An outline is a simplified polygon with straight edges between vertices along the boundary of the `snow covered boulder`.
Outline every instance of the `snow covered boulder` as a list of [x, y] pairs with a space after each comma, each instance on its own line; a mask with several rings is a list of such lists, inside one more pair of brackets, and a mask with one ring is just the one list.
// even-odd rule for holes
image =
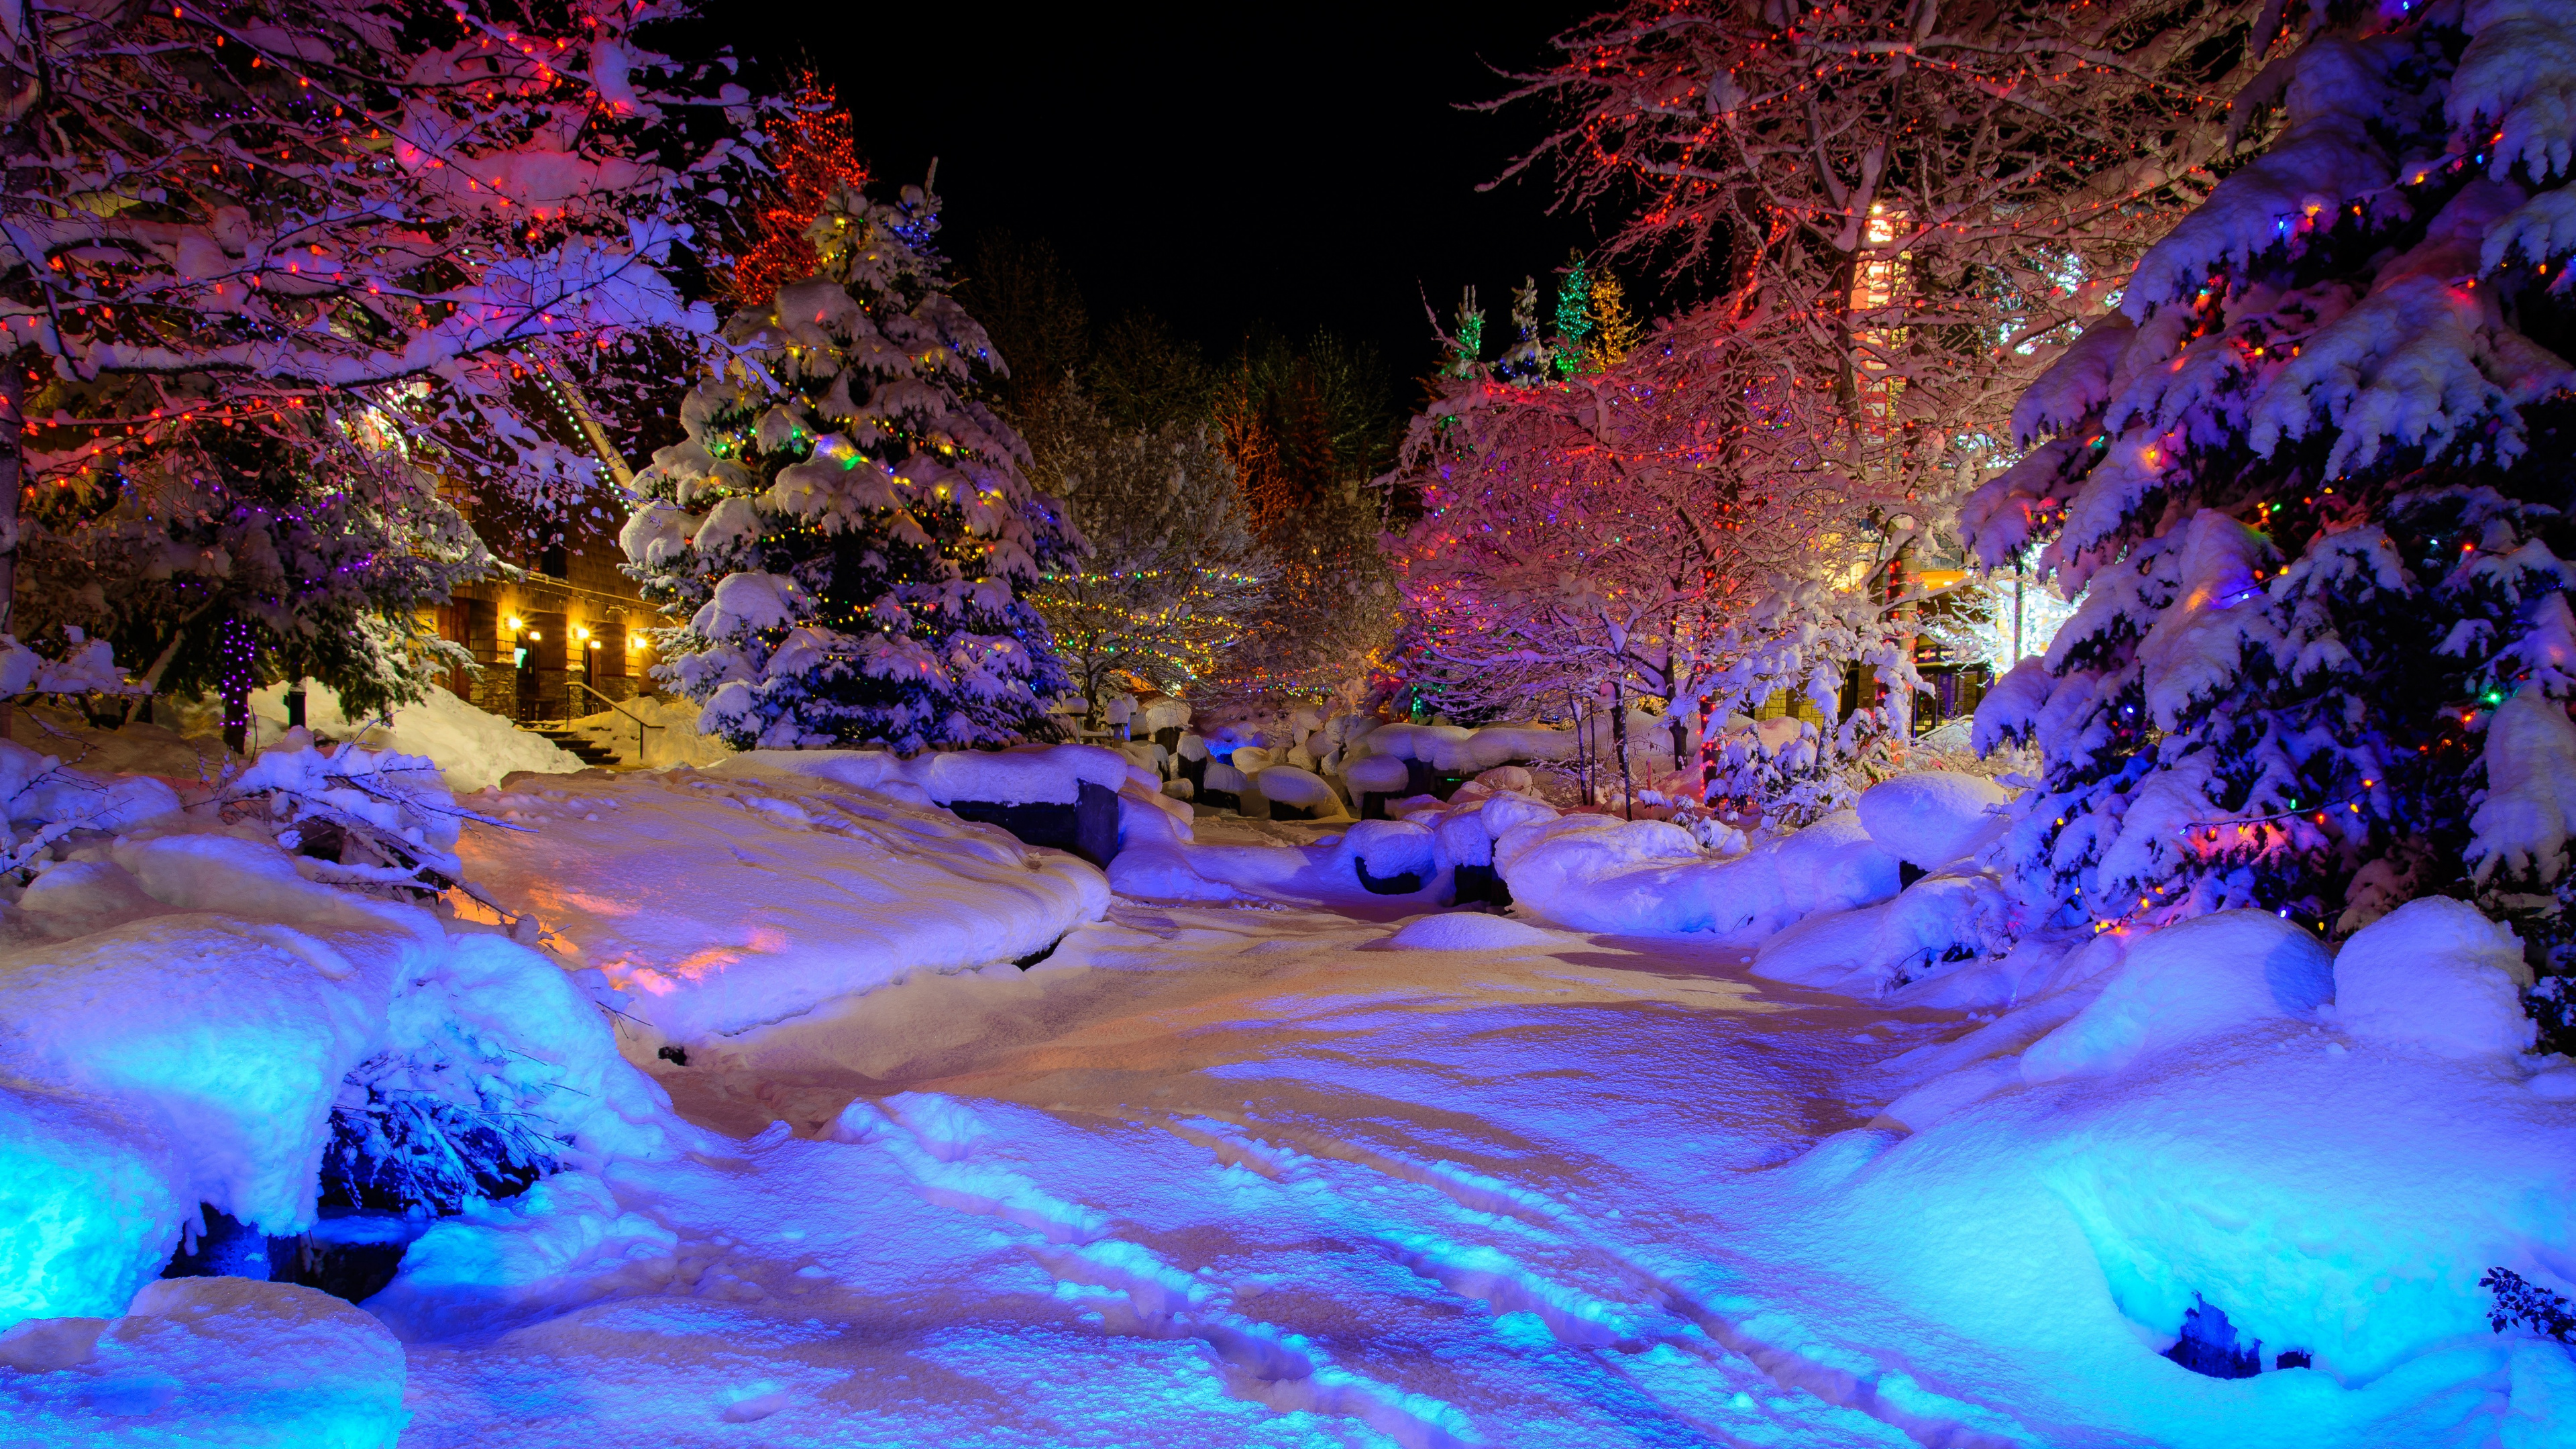
[[1952, 771], [1922, 771], [1888, 779], [1868, 788], [1857, 802], [1858, 819], [1872, 841], [1890, 856], [1924, 869], [1934, 869], [1972, 854], [2001, 835], [2009, 822], [1998, 810], [2012, 798], [1989, 778]]
[[1410, 776], [1406, 759], [1395, 755], [1381, 754], [1348, 761], [1343, 768], [1343, 780], [1354, 793], [1394, 794], [1406, 790]]
[[1310, 771], [1287, 765], [1273, 765], [1259, 772], [1255, 782], [1257, 790], [1273, 807], [1275, 819], [1281, 806], [1296, 812], [1303, 818], [1322, 819], [1337, 817], [1344, 813], [1339, 796], [1328, 782]]
[[1361, 884], [1378, 894], [1405, 894], [1428, 887], [1439, 872], [1434, 832], [1410, 821], [1360, 821], [1346, 834], [1337, 849]]
[[2532, 1048], [2538, 1026], [2522, 1009], [2520, 996], [2534, 979], [2514, 933], [2464, 901], [2429, 896], [2412, 901], [2355, 934], [2334, 958], [2335, 1020], [2349, 1035], [2363, 1040], [2410, 1045], [2452, 1058], [2508, 1058]]
[[598, 968], [627, 999], [619, 1009], [651, 1030], [620, 1035], [648, 1063], [663, 1039], [685, 1047], [769, 1025], [900, 980], [916, 971], [950, 972], [1010, 961], [1049, 948], [1077, 923], [1099, 918], [1109, 899], [1102, 872], [1072, 856], [1031, 850], [1006, 834], [933, 806], [876, 751], [788, 751], [739, 754], [717, 771], [572, 777], [472, 799], [473, 807], [529, 829], [470, 832], [459, 845], [470, 876], [506, 907], [544, 922], [568, 969]]
[[2202, 917], [2147, 934], [2132, 946], [2120, 971], [2092, 1004], [2023, 1055], [2022, 1076], [2029, 1082], [2114, 1073], [2143, 1058], [2266, 1021], [2314, 1019], [2318, 1007], [2334, 997], [2335, 973], [2324, 947], [2306, 931], [2268, 912], [2240, 909]]
[[0, 1045], [0, 1071], [104, 1098], [128, 1114], [161, 1127], [179, 1153], [184, 1210], [202, 1201], [275, 1234], [296, 1231], [311, 1223], [315, 1206], [314, 1171], [329, 1135], [329, 1116], [343, 1077], [372, 1051], [383, 1030], [404, 941], [294, 930], [232, 915], [193, 910], [125, 922], [62, 943], [21, 947], [0, 955], [0, 1017], [15, 1028]]
[[0, 1089], [0, 1328], [26, 1318], [112, 1315], [142, 1286], [157, 1276], [174, 1247], [180, 1215], [196, 1210], [195, 1200], [181, 1201], [182, 1174], [161, 1131], [95, 1098], [18, 1083]]
[[237, 1278], [181, 1278], [151, 1283], [113, 1322], [99, 1317], [31, 1321], [0, 1336], [0, 1419], [10, 1443], [94, 1446], [109, 1449], [196, 1445], [229, 1449], [393, 1449], [410, 1416], [403, 1406], [406, 1366], [402, 1347], [376, 1319], [346, 1303], [309, 1288]]

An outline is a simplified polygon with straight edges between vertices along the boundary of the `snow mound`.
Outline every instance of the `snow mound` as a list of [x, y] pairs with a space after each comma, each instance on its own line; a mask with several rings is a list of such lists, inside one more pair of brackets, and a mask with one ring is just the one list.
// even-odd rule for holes
[[2241, 910], [2216, 913], [2156, 931], [2133, 943], [2122, 969], [2089, 1007], [2024, 1053], [2023, 1077], [2032, 1082], [2117, 1072], [2134, 1062], [2223, 1033], [2274, 1019], [2309, 1020], [2334, 995], [2335, 975], [2326, 950], [2306, 931], [2268, 912]]
[[1084, 781], [1116, 793], [1129, 781], [1130, 763], [1119, 751], [1092, 745], [1025, 745], [996, 750], [927, 752], [907, 758], [879, 750], [753, 750], [726, 759], [717, 767], [725, 772], [805, 776], [900, 796], [916, 789], [924, 799], [943, 805], [958, 801], [1010, 804], [1077, 804]]
[[1464, 912], [1429, 916], [1410, 921], [1381, 943], [1391, 949], [1447, 951], [1488, 951], [1549, 947], [1566, 943], [1563, 936], [1516, 920], [1484, 914]]
[[35, 1320], [0, 1335], [0, 1414], [12, 1443], [117, 1446], [223, 1445], [230, 1449], [392, 1449], [411, 1415], [402, 1407], [407, 1367], [402, 1347], [374, 1318], [337, 1298], [296, 1285], [219, 1277], [164, 1280], [146, 1286], [122, 1316]]
[[1842, 811], [1732, 858], [1706, 853], [1686, 830], [1663, 821], [1624, 822], [1583, 814], [1515, 825], [1496, 839], [1495, 860], [1517, 903], [1539, 918], [1568, 929], [1626, 935], [1700, 935], [1732, 943], [1753, 944], [1818, 911], [1847, 910], [1885, 900], [1897, 892], [1897, 862], [1873, 842], [1852, 811]]
[[1891, 857], [1932, 869], [1969, 855], [1998, 837], [2009, 822], [1997, 809], [2012, 797], [1989, 778], [1952, 771], [1921, 771], [1884, 780], [1863, 792], [1856, 805], [1860, 822], [1873, 841]]
[[1059, 746], [1053, 752], [923, 756], [909, 763], [878, 751], [755, 751], [732, 757], [719, 771], [587, 776], [474, 797], [468, 804], [528, 830], [473, 832], [459, 846], [471, 877], [508, 908], [534, 914], [573, 969], [598, 968], [626, 999], [619, 1009], [663, 1038], [690, 1044], [755, 1029], [926, 971], [958, 971], [1034, 954], [1107, 909], [1108, 885], [1098, 870], [1068, 854], [1030, 848], [997, 827], [966, 822], [931, 804], [907, 776], [915, 767], [937, 787], [1065, 797], [1079, 778], [1121, 788], [1127, 763], [1113, 751]]
[[2521, 1008], [2520, 993], [2534, 979], [2515, 934], [2465, 902], [2435, 896], [2410, 902], [2356, 933], [2334, 958], [2335, 1022], [2356, 1039], [2412, 1045], [2453, 1058], [2510, 1057], [2531, 1048], [2538, 1026]]
[[573, 720], [569, 727], [599, 745], [616, 752], [624, 762], [648, 769], [684, 765], [705, 767], [718, 764], [736, 752], [719, 737], [699, 733], [700, 708], [679, 697], [662, 695], [639, 695], [622, 702], [617, 710], [605, 710]]
[[[313, 733], [375, 749], [435, 760], [449, 788], [460, 793], [494, 787], [513, 772], [570, 773], [586, 768], [579, 758], [546, 739], [479, 708], [447, 690], [433, 688], [422, 701], [396, 707], [388, 715], [352, 721], [343, 715], [331, 690], [316, 687], [307, 691], [306, 720]], [[286, 732], [285, 685], [277, 684], [252, 693], [251, 706], [260, 739], [274, 739]]]
[[[35, 1316], [113, 1314], [167, 1263], [181, 1215], [198, 1210], [195, 1198], [183, 1199], [182, 1172], [163, 1137], [102, 1101], [15, 1083], [0, 1093], [0, 1324]], [[0, 1335], [0, 1363], [5, 1363], [7, 1338]]]

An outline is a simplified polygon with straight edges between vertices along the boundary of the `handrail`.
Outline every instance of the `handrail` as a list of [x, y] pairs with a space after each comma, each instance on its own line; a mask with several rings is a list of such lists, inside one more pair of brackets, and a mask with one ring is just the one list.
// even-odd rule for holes
[[643, 718], [626, 709], [620, 704], [581, 680], [567, 678], [569, 688], [590, 694], [612, 710], [626, 716], [638, 725], [637, 763], [641, 765], [646, 758], [645, 741], [645, 731], [667, 727], [646, 722]]

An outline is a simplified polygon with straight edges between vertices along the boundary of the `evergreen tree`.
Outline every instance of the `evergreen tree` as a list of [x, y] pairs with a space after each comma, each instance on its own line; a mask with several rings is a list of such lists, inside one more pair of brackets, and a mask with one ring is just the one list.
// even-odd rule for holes
[[1590, 283], [1582, 256], [1573, 253], [1560, 282], [1554, 317], [1557, 340], [1551, 358], [1556, 374], [1563, 378], [1594, 369], [1595, 361], [1591, 339], [1594, 327]]
[[2248, 905], [2347, 930], [2415, 894], [2501, 892], [2545, 913], [2563, 876], [2576, 736], [2562, 701], [2576, 692], [2576, 624], [2568, 609], [2568, 455], [2576, 446], [2575, 374], [2562, 358], [2576, 313], [2564, 272], [2576, 248], [2565, 96], [2576, 26], [2563, 11], [2442, 4], [2405, 16], [2369, 6], [2309, 42], [2290, 67], [2279, 137], [2140, 261], [2118, 313], [2091, 328], [2019, 403], [2016, 431], [2049, 440], [1969, 500], [1963, 529], [1989, 564], [2032, 550], [2082, 604], [2047, 652], [2003, 678], [1978, 714], [1979, 743], [2035, 739], [2046, 767], [2010, 842], [2035, 902], [2110, 924]]
[[1588, 356], [1590, 369], [1595, 372], [1606, 371], [1624, 361], [1637, 347], [1640, 336], [1639, 324], [1626, 307], [1623, 286], [1613, 272], [1603, 267], [1591, 280], [1587, 311], [1593, 326]]
[[731, 359], [682, 401], [685, 440], [660, 450], [635, 484], [640, 499], [621, 536], [634, 575], [680, 625], [664, 634], [662, 675], [703, 706], [702, 727], [741, 747], [808, 747], [867, 742], [907, 751], [938, 745], [983, 745], [1050, 733], [1046, 704], [1066, 690], [1065, 670], [1025, 590], [1079, 546], [1057, 502], [1030, 488], [1023, 439], [973, 394], [971, 366], [1004, 371], [980, 326], [947, 294], [935, 251], [936, 199], [909, 187], [894, 206], [840, 191], [808, 230], [821, 270], [727, 321]]

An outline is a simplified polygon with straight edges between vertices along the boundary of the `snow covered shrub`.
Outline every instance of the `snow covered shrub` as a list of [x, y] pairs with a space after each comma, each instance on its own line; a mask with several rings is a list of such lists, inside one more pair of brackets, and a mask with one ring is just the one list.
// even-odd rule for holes
[[2261, 1370], [2261, 1344], [2259, 1338], [2240, 1345], [2239, 1336], [2223, 1312], [2195, 1293], [2195, 1307], [2187, 1309], [2178, 1341], [2163, 1355], [2188, 1370], [2211, 1377], [2229, 1379], [2255, 1377]]
[[463, 821], [483, 818], [457, 807], [443, 784], [438, 766], [428, 758], [342, 746], [328, 753], [291, 733], [281, 746], [267, 750], [225, 784], [218, 797], [227, 824], [254, 819], [273, 829], [280, 847], [317, 864], [303, 868], [310, 879], [395, 898], [435, 895], [459, 884], [463, 869], [454, 851]]
[[2557, 780], [2575, 752], [2560, 703], [2576, 689], [2576, 622], [2567, 605], [2565, 483], [2576, 375], [2559, 355], [2576, 307], [2565, 268], [2576, 252], [2563, 99], [2576, 19], [2562, 8], [2476, 5], [2354, 8], [2286, 63], [2285, 126], [2265, 154], [2235, 172], [2136, 267], [2118, 313], [2093, 326], [2021, 400], [2013, 425], [2030, 452], [1964, 506], [1961, 532], [1989, 565], [2029, 556], [2083, 603], [2045, 654], [2006, 675], [1979, 710], [1978, 742], [2034, 741], [2046, 761], [2008, 847], [2032, 897], [2097, 921], [2155, 920], [2251, 905], [2322, 929], [2350, 909], [2344, 929], [2413, 895], [2491, 888], [2515, 871], [2554, 880], [2567, 831]]
[[549, 1150], [558, 1145], [532, 1129], [521, 1114], [493, 1108], [483, 1093], [466, 1086], [467, 1103], [402, 1083], [418, 1079], [413, 1063], [380, 1054], [349, 1074], [331, 1114], [331, 1137], [321, 1168], [321, 1202], [326, 1205], [453, 1215], [469, 1200], [510, 1198], [557, 1166]]
[[2517, 1323], [2558, 1342], [2576, 1344], [2576, 1309], [2565, 1296], [2534, 1285], [2510, 1270], [2498, 1267], [2490, 1269], [2478, 1282], [2493, 1295], [2494, 1303], [2487, 1316], [2494, 1332], [2502, 1333], [2507, 1326]]

